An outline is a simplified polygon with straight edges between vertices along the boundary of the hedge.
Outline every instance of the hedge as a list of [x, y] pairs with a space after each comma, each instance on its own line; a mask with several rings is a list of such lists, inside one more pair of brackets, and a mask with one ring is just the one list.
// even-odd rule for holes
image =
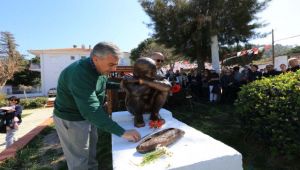
[[21, 99], [20, 101], [20, 105], [23, 106], [24, 109], [32, 109], [37, 108], [44, 107], [47, 101], [47, 97], [38, 97], [36, 98]]
[[300, 156], [300, 121], [300, 71], [295, 73], [288, 73], [273, 77], [255, 81], [242, 87], [235, 104], [242, 122], [242, 129], [248, 132], [254, 132], [257, 139], [265, 143], [269, 148], [271, 152], [271, 156], [283, 157], [289, 160], [297, 160]]
[[0, 107], [8, 105], [7, 104], [7, 100], [5, 95], [0, 93]]
[[[37, 108], [44, 107], [47, 101], [47, 97], [36, 97], [36, 98], [20, 99], [20, 105], [23, 106], [23, 109], [32, 109]], [[7, 96], [6, 96], [2, 94], [0, 94], [0, 107], [5, 106], [7, 106], [8, 105]]]

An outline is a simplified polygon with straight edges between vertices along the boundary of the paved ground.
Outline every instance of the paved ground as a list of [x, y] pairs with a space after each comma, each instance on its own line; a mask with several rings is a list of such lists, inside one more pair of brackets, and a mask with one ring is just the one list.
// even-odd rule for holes
[[[32, 114], [31, 114], [27, 116], [22, 119], [22, 123], [19, 127], [19, 130], [17, 131], [15, 136], [16, 140], [17, 140], [25, 135], [39, 125], [52, 116], [53, 111], [53, 107], [49, 108], [45, 108], [37, 109], [32, 110]], [[5, 138], [6, 134], [4, 134], [0, 133], [0, 154], [5, 148]]]

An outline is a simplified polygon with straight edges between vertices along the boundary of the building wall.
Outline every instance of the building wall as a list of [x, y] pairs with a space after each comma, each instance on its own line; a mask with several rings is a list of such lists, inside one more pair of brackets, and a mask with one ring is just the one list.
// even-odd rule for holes
[[[62, 54], [43, 54], [39, 57], [41, 57], [41, 76], [42, 90], [42, 94], [46, 96], [50, 88], [56, 88], [59, 76], [62, 70], [72, 63], [76, 61], [81, 59], [83, 56], [88, 57], [89, 57], [89, 52], [85, 53], [77, 54], [72, 53], [66, 54], [68, 53]], [[119, 64], [123, 66], [126, 65], [130, 65], [130, 61], [129, 56], [131, 54], [124, 52], [126, 53], [122, 53]], [[75, 57], [73, 58], [75, 59], [71, 59], [71, 56]]]
[[[50, 88], [56, 88], [59, 76], [63, 69], [65, 68], [72, 63], [76, 61], [81, 59], [83, 57], [88, 57], [88, 54], [84, 55], [64, 54], [43, 54], [45, 55], [41, 56], [41, 65], [42, 69], [41, 73], [42, 77], [42, 87], [43, 87], [42, 91], [44, 95], [46, 95]], [[72, 60], [71, 58], [72, 56]]]
[[3, 89], [0, 89], [0, 93], [7, 94], [5, 95], [12, 94], [12, 86], [10, 85], [6, 85], [1, 88]]

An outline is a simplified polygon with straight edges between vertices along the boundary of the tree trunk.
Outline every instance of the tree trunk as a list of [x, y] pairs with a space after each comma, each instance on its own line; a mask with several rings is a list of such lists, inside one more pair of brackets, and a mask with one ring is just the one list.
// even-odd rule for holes
[[197, 70], [200, 72], [205, 69], [205, 63], [203, 59], [203, 58], [198, 56], [197, 58], [197, 62], [198, 66]]
[[27, 99], [26, 90], [24, 90], [23, 93], [24, 93], [25, 99]]
[[205, 68], [205, 62], [204, 57], [201, 51], [201, 49], [199, 46], [196, 51], [197, 56], [197, 60], [198, 68], [197, 69], [199, 74], [202, 70], [206, 69]]
[[0, 90], [2, 90], [2, 89], [5, 85], [7, 81], [5, 80], [0, 80]]
[[211, 61], [213, 69], [218, 73], [220, 73], [220, 65], [219, 52], [218, 39], [217, 35], [215, 35], [211, 37], [211, 55], [212, 63]]

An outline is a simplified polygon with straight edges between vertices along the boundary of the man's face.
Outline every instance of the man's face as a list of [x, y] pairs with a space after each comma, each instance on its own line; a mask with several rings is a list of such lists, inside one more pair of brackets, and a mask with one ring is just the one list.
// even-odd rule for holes
[[289, 63], [292, 68], [297, 66], [298, 64], [298, 60], [291, 60]]
[[251, 68], [252, 72], [258, 71], [257, 70], [257, 68], [255, 66], [251, 66]]
[[286, 65], [285, 64], [281, 64], [280, 66], [281, 70], [286, 70]]
[[156, 66], [157, 68], [161, 68], [163, 64], [164, 60], [164, 57], [160, 55], [153, 55], [151, 58], [156, 62]]
[[273, 66], [269, 65], [267, 66], [266, 67], [267, 72], [268, 71], [272, 71], [274, 69]]
[[108, 55], [100, 58], [100, 57], [95, 56], [94, 55], [92, 59], [96, 67], [96, 69], [98, 72], [99, 73], [104, 74], [102, 75], [107, 75], [111, 72], [116, 71], [116, 68], [118, 64], [119, 59], [117, 58], [119, 57], [114, 57], [114, 56], [110, 54]]

